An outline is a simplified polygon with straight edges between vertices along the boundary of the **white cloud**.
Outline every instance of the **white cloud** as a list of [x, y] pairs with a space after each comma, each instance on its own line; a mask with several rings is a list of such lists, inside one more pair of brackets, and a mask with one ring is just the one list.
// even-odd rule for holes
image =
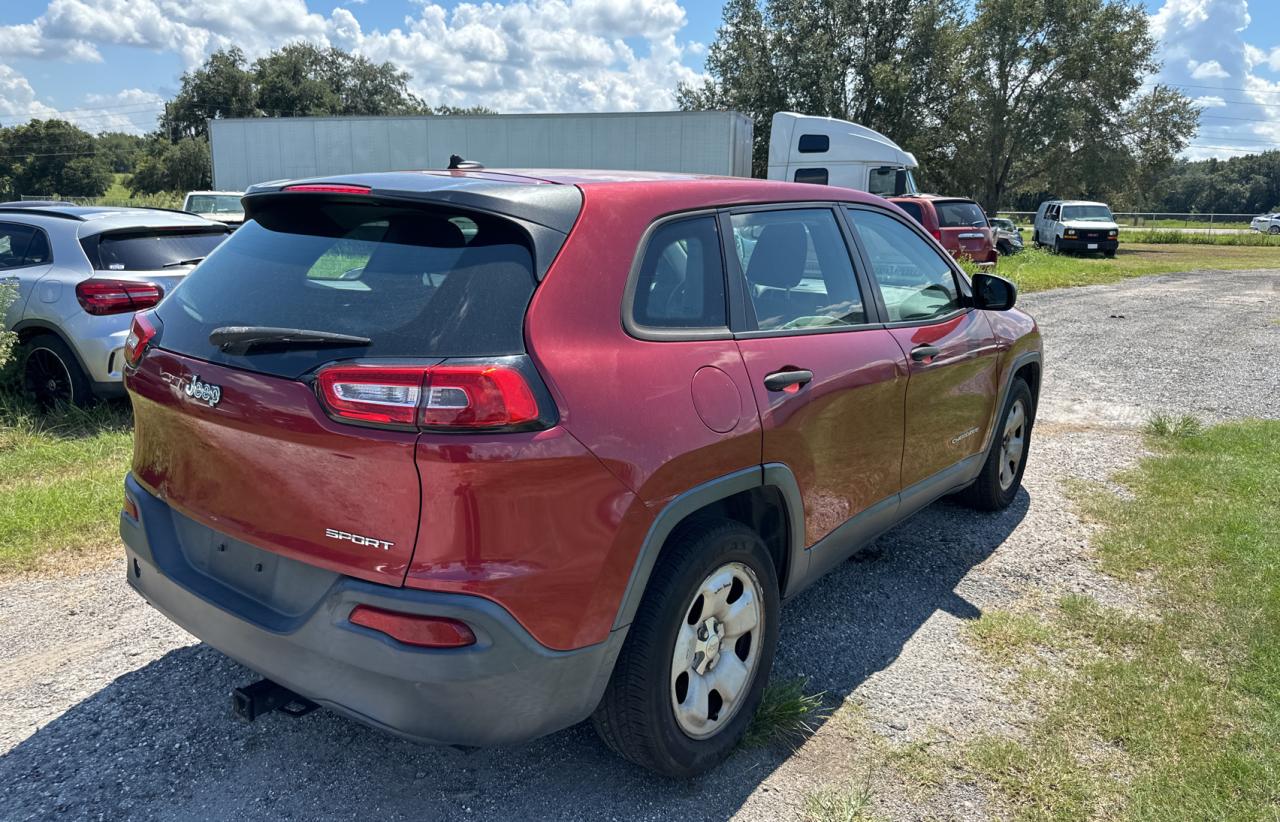
[[157, 93], [137, 88], [130, 88], [111, 94], [87, 94], [81, 107], [64, 113], [65, 118], [90, 132], [123, 132], [133, 134], [140, 134], [153, 130], [157, 119], [163, 108], [164, 98]]
[[1199, 62], [1193, 59], [1188, 61], [1187, 67], [1191, 74], [1191, 78], [1200, 80], [1209, 79], [1226, 79], [1230, 77], [1230, 73], [1225, 70], [1217, 60], [1208, 60], [1203, 62]]
[[1280, 84], [1270, 84], [1256, 74], [1257, 69], [1270, 63], [1273, 56], [1280, 67], [1280, 47], [1267, 50], [1245, 43], [1245, 31], [1250, 26], [1249, 0], [1167, 0], [1150, 18], [1152, 32], [1159, 40], [1163, 67], [1157, 81], [1168, 83], [1197, 99], [1197, 103], [1207, 110], [1201, 119], [1201, 130], [1186, 153], [1190, 159], [1251, 153], [1280, 147], [1280, 96], [1268, 91], [1280, 91]]
[[34, 89], [24, 76], [9, 66], [0, 62], [0, 125], [12, 125], [29, 119], [44, 118], [56, 115], [56, 110], [38, 100]]

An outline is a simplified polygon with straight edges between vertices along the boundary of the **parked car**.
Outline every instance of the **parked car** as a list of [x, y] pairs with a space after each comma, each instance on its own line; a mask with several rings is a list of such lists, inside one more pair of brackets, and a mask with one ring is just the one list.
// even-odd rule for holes
[[991, 511], [1014, 501], [1028, 454], [1041, 371], [1041, 336], [1007, 280], [981, 273], [971, 280], [922, 228], [879, 198], [850, 190], [779, 182], [666, 174], [461, 171], [355, 175], [253, 187], [244, 198], [248, 220], [158, 307], [136, 316], [127, 352], [136, 446], [120, 521], [131, 586], [172, 621], [267, 678], [236, 693], [244, 717], [300, 697], [418, 741], [476, 746], [525, 741], [591, 717], [608, 746], [633, 762], [674, 777], [701, 773], [721, 761], [741, 738], [761, 698], [779, 637], [780, 605], [877, 535], [947, 493]]
[[1252, 219], [1250, 228], [1253, 230], [1274, 235], [1280, 234], [1280, 213], [1266, 214], [1260, 215]]
[[1106, 257], [1114, 257], [1118, 248], [1118, 226], [1108, 206], [1101, 202], [1053, 200], [1040, 203], [1033, 227], [1033, 239], [1037, 246], [1046, 247], [1057, 253], [1068, 251], [1101, 251]]
[[226, 236], [228, 227], [179, 212], [148, 209], [25, 205], [0, 207], [0, 283], [17, 286], [17, 297], [4, 316], [4, 327], [19, 333], [19, 365], [25, 386], [43, 406], [59, 402], [82, 405], [97, 397], [122, 395], [123, 351], [133, 312], [152, 307]]
[[994, 233], [990, 227], [985, 213], [977, 203], [968, 199], [927, 194], [888, 198], [914, 218], [956, 258], [967, 258], [981, 265], [994, 265], [998, 258]]
[[244, 222], [244, 212], [241, 204], [242, 192], [224, 191], [191, 191], [185, 196], [182, 210], [195, 214], [206, 219], [222, 222], [235, 228]]
[[1022, 235], [1022, 228], [1018, 226], [1010, 219], [997, 217], [990, 219], [991, 226], [995, 234], [997, 251], [1004, 256], [1011, 255], [1023, 250], [1024, 246]]

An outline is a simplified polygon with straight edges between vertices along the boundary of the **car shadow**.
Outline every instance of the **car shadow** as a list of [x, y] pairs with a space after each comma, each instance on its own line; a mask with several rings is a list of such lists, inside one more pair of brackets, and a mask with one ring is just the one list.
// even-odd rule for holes
[[[680, 783], [657, 777], [611, 755], [586, 723], [523, 745], [477, 751], [421, 746], [378, 732], [323, 709], [297, 719], [273, 713], [249, 725], [231, 717], [228, 692], [257, 678], [207, 645], [197, 644], [175, 650], [119, 678], [66, 711], [0, 757], [0, 805], [4, 818], [87, 817], [167, 819], [218, 818], [675, 818], [723, 819], [732, 816], [794, 752], [784, 745], [741, 750], [708, 777]], [[802, 677], [834, 707], [897, 659], [906, 644], [937, 611], [972, 620], [980, 611], [955, 591], [968, 572], [996, 551], [1025, 517], [1031, 500], [1024, 488], [1009, 509], [995, 514], [976, 513], [943, 500], [918, 514], [824, 577], [785, 607], [774, 679]]]

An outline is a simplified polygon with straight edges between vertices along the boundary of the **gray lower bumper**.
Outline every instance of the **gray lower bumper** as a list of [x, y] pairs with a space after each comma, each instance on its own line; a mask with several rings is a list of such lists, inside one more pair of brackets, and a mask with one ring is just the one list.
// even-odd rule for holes
[[[370, 725], [422, 742], [482, 746], [522, 741], [564, 728], [588, 717], [600, 699], [626, 632], [622, 628], [598, 645], [567, 652], [553, 651], [538, 643], [501, 606], [478, 597], [383, 586], [327, 572], [226, 537], [192, 522], [143, 489], [129, 476], [125, 488], [139, 506], [140, 521], [121, 515], [130, 586], [172, 621], [230, 657], [299, 694]], [[478, 637], [475, 645], [459, 649], [427, 649], [408, 646], [347, 621], [351, 609], [361, 603], [403, 612], [451, 617], [467, 623]]]

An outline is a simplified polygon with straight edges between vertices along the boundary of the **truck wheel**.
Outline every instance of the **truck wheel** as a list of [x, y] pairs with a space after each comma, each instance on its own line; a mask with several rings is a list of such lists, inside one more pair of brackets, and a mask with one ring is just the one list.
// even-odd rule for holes
[[777, 576], [770, 554], [758, 534], [734, 520], [720, 519], [691, 523], [674, 534], [652, 576], [592, 723], [608, 747], [632, 762], [671, 777], [687, 778], [707, 771], [724, 760], [743, 737], [758, 707], [771, 666], [777, 641], [780, 604]]
[[86, 406], [92, 401], [92, 386], [74, 354], [62, 339], [55, 335], [46, 333], [35, 336], [24, 345], [22, 351], [22, 371], [24, 387], [41, 408], [47, 409], [59, 404]]
[[995, 511], [1008, 507], [1016, 497], [1025, 468], [1027, 455], [1030, 447], [1034, 410], [1032, 394], [1026, 382], [1016, 377], [1012, 384], [983, 468], [976, 481], [960, 495], [961, 500], [972, 507], [982, 510]]

